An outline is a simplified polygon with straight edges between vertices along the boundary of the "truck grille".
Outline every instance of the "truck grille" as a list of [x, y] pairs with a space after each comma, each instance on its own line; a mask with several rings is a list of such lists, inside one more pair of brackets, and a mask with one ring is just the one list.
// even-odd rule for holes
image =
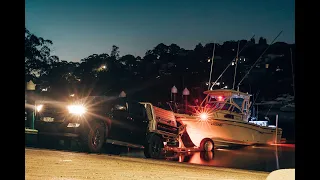
[[68, 112], [66, 108], [56, 106], [49, 104], [44, 104], [43, 108], [39, 114], [38, 112], [38, 116], [41, 118], [39, 120], [43, 121], [44, 117], [48, 117], [53, 118], [53, 121], [63, 121], [68, 114]]

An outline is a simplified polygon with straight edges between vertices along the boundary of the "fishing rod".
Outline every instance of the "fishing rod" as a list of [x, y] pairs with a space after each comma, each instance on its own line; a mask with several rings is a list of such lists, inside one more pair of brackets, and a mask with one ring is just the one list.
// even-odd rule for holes
[[[260, 92], [260, 90], [258, 90], [256, 94], [256, 95], [255, 99], [253, 96], [253, 101], [250, 105], [249, 109], [253, 108], [254, 111], [254, 106]], [[254, 97], [254, 94], [253, 95]]]
[[210, 88], [212, 74], [213, 64], [214, 55], [215, 51], [215, 43], [214, 45], [213, 50], [212, 61], [211, 59], [212, 63], [211, 61], [211, 67], [209, 79], [209, 84], [208, 82], [209, 86], [208, 84], [208, 91]]
[[237, 55], [235, 65], [235, 69], [234, 76], [233, 85], [232, 89], [234, 89], [236, 78], [237, 68], [239, 56], [239, 51], [240, 41], [238, 41]]
[[[234, 60], [233, 58], [232, 60], [227, 66], [224, 70], [219, 76], [215, 82], [213, 84], [210, 89], [214, 88], [213, 87], [222, 76], [225, 72], [230, 66]], [[239, 52], [236, 56], [236, 57], [246, 48], [250, 41], [247, 41], [247, 43], [245, 45]], [[254, 34], [249, 40], [254, 38], [255, 36]]]
[[240, 86], [242, 82], [249, 73], [261, 58], [265, 53], [271, 46], [280, 35], [281, 35], [282, 31], [280, 31], [280, 32], [273, 40], [264, 51], [255, 62], [251, 67], [249, 70], [244, 76], [238, 84], [237, 87], [238, 92], [239, 90], [239, 86]]
[[256, 101], [260, 92], [260, 90], [258, 90], [256, 94], [256, 98], [254, 98], [253, 104], [253, 106]]
[[290, 47], [290, 53], [291, 57], [290, 55], [291, 61], [291, 65], [292, 75], [293, 87], [294, 99], [295, 97], [295, 85], [294, 80], [295, 82], [294, 77], [294, 72], [292, 58], [292, 50]]

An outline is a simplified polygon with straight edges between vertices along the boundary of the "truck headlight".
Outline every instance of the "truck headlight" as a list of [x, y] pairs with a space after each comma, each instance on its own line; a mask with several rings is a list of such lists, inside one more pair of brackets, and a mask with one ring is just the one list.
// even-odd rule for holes
[[36, 105], [36, 111], [39, 112], [42, 110], [43, 106], [41, 103], [40, 105]]
[[70, 105], [67, 107], [69, 111], [69, 113], [77, 115], [81, 115], [80, 116], [84, 114], [86, 112], [86, 108], [82, 105]]

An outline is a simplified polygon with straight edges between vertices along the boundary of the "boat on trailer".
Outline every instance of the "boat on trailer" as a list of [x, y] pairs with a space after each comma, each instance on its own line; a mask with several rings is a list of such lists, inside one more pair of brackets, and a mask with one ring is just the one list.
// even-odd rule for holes
[[250, 115], [250, 108], [251, 104], [250, 99], [251, 94], [244, 93], [239, 91], [228, 89], [219, 89], [215, 90], [211, 90], [205, 91], [206, 97], [203, 101], [200, 106], [196, 107], [196, 106], [191, 107], [191, 113], [186, 114], [175, 113], [177, 121], [186, 126], [186, 130], [194, 146], [200, 147], [200, 150], [205, 151], [210, 151], [212, 146], [219, 147], [219, 146], [242, 145], [265, 144], [279, 143], [282, 135], [282, 129], [272, 125], [268, 125], [268, 121], [249, 121]]

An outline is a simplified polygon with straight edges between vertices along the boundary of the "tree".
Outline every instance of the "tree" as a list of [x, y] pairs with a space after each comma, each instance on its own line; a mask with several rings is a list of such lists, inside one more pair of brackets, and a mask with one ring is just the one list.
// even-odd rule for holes
[[46, 88], [50, 87], [50, 91], [58, 92], [63, 93], [68, 93], [68, 88], [71, 87], [77, 87], [81, 80], [81, 79], [76, 73], [76, 69], [78, 68], [79, 64], [80, 63], [74, 62], [62, 61], [58, 63], [55, 63], [48, 73], [47, 75], [42, 76], [41, 80], [42, 80], [41, 84], [42, 88]]
[[266, 38], [260, 37], [259, 42], [258, 44], [261, 45], [267, 45], [267, 41]]
[[[161, 83], [161, 87], [170, 87], [174, 84], [179, 88], [186, 86], [191, 89], [195, 86], [206, 89], [205, 84], [208, 80], [211, 64], [211, 59], [213, 51], [213, 43], [208, 43], [204, 45], [200, 43], [192, 50], [186, 50], [180, 47], [176, 44], [167, 45], [161, 43], [146, 52], [143, 58], [128, 54], [121, 57], [119, 54], [119, 47], [113, 44], [110, 56], [106, 53], [100, 54], [93, 54], [84, 58], [78, 63], [64, 61], [60, 61], [58, 57], [51, 55], [50, 46], [52, 42], [36, 36], [32, 34], [26, 28], [25, 39], [25, 50], [26, 76], [38, 77], [49, 86], [59, 92], [68, 93], [65, 89], [76, 87], [86, 95], [95, 92], [100, 92], [105, 95], [106, 92], [119, 93], [121, 89], [130, 88], [130, 92], [135, 87], [142, 89], [140, 95], [150, 101], [166, 97], [166, 92], [162, 92], [163, 88], [159, 88]], [[268, 51], [265, 56], [272, 56], [274, 60], [270, 62], [269, 74], [265, 73], [264, 64], [260, 63], [260, 68], [255, 66], [245, 80], [240, 88], [243, 91], [249, 91], [249, 85], [253, 93], [258, 89], [262, 89], [263, 83], [269, 80], [267, 91], [261, 93], [261, 96], [276, 96], [267, 92], [278, 93], [292, 89], [288, 83], [292, 83], [290, 53], [290, 47], [292, 47], [293, 53], [293, 61], [295, 61], [294, 54], [294, 46], [284, 43], [277, 42], [273, 44]], [[215, 42], [215, 56], [213, 66], [212, 80], [215, 80], [234, 58], [237, 52], [238, 41], [226, 41], [221, 45]], [[245, 62], [240, 60], [237, 69], [237, 78], [241, 79], [246, 72], [261, 54], [267, 44], [267, 40], [262, 37], [259, 40], [259, 44], [255, 44], [255, 38], [249, 40], [249, 45], [243, 49], [239, 56], [245, 57]], [[234, 70], [234, 66], [232, 66], [225, 73], [220, 81], [224, 82], [223, 86], [227, 85], [232, 86]], [[248, 40], [240, 40], [240, 48], [241, 50]], [[155, 92], [163, 93], [163, 97], [158, 96], [154, 97]], [[153, 90], [149, 92], [146, 87], [152, 86]], [[278, 66], [282, 70], [276, 70]]]
[[56, 67], [59, 63], [59, 57], [52, 55], [51, 56], [51, 51], [49, 47], [53, 44], [51, 40], [46, 40], [31, 33], [25, 27], [25, 77], [27, 81], [32, 79], [32, 80], [38, 84], [37, 89], [40, 87], [40, 90], [42, 87], [46, 88], [51, 86], [51, 82], [55, 81], [51, 81], [51, 77], [50, 73], [52, 69]]
[[59, 62], [59, 58], [56, 56], [51, 56], [51, 51], [49, 47], [49, 46], [53, 44], [51, 40], [46, 40], [31, 33], [25, 28], [25, 75], [28, 77], [32, 77], [36, 78], [48, 73], [48, 72], [52, 67], [55, 63]]
[[116, 60], [120, 59], [119, 58], [119, 46], [118, 48], [115, 44], [114, 46], [113, 44], [110, 56], [114, 58]]
[[250, 42], [253, 44], [255, 44], [255, 38], [254, 37], [250, 39]]
[[180, 47], [179, 46], [175, 44], [171, 44], [168, 48], [170, 54], [173, 55], [177, 55], [179, 53], [180, 49]]
[[138, 63], [136, 58], [132, 55], [128, 54], [128, 55], [123, 56], [118, 60], [128, 68], [126, 69], [133, 70], [131, 69], [136, 68]]
[[157, 55], [159, 59], [162, 55], [163, 56], [169, 52], [169, 47], [166, 45], [162, 43], [159, 44], [155, 47], [154, 48], [152, 51], [154, 55]]
[[145, 54], [145, 55], [142, 60], [140, 68], [139, 68], [141, 72], [143, 77], [149, 77], [157, 75], [156, 64], [157, 56], [153, 54], [152, 50], [148, 50]]
[[101, 54], [93, 54], [85, 58], [80, 60], [81, 64], [79, 65], [78, 72], [82, 79], [86, 80], [91, 81], [96, 78], [98, 78], [99, 73], [102, 72], [106, 72], [110, 71], [113, 67], [115, 62], [111, 59], [109, 55], [105, 53]]

